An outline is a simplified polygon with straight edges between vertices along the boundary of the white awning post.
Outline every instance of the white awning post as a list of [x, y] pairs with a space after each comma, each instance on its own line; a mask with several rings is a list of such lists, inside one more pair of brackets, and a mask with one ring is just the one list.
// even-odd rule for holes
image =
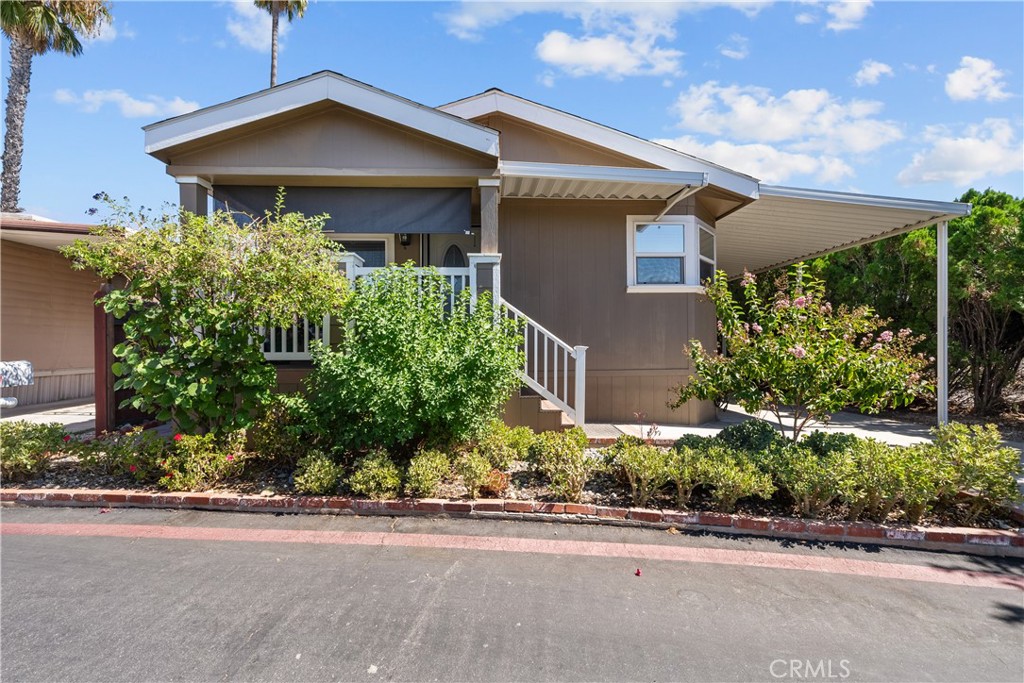
[[943, 220], [938, 223], [937, 228], [937, 382], [937, 419], [940, 426], [948, 423], [949, 394], [948, 385], [948, 221]]

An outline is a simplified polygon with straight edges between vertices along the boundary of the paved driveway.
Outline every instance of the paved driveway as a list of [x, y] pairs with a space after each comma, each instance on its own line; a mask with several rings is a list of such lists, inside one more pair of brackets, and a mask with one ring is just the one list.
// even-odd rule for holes
[[[274, 516], [177, 511], [12, 508], [3, 511], [0, 673], [4, 681], [169, 680], [410, 680], [608, 680], [886, 680], [1021, 681], [1024, 677], [1024, 567], [1018, 562], [884, 549], [790, 544], [765, 540], [676, 535], [651, 530], [464, 520]], [[607, 542], [657, 560], [599, 556]]]

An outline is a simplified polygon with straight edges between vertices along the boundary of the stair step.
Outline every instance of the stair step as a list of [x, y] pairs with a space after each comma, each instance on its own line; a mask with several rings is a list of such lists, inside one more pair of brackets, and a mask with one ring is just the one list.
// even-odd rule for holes
[[539, 410], [542, 412], [562, 412], [560, 408], [550, 401], [546, 399], [541, 399], [539, 406]]

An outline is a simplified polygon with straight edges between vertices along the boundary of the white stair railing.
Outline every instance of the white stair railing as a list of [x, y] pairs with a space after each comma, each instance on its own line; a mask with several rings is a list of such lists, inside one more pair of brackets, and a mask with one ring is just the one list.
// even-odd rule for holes
[[585, 425], [585, 406], [586, 356], [587, 346], [570, 346], [503, 299], [501, 303], [508, 315], [522, 326], [524, 361], [522, 377], [524, 384], [562, 410], [578, 426]]

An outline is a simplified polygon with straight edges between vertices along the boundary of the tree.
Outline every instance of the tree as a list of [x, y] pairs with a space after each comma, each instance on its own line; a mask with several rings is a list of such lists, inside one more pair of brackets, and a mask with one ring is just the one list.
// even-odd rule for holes
[[115, 206], [114, 216], [96, 232], [103, 239], [92, 241], [79, 240], [63, 251], [78, 269], [89, 268], [104, 278], [125, 280], [98, 301], [109, 313], [125, 318], [125, 341], [115, 347], [117, 388], [131, 388], [135, 394], [127, 401], [135, 408], [154, 413], [159, 420], [173, 420], [181, 430], [222, 435], [250, 424], [257, 409], [267, 401], [276, 382], [276, 370], [263, 358], [261, 327], [290, 327], [303, 316], [315, 320], [341, 309], [348, 281], [335, 268], [333, 243], [322, 230], [325, 217], [307, 218], [297, 213], [281, 214], [284, 194], [280, 194], [276, 212], [239, 226], [228, 213], [218, 212], [208, 217], [184, 213], [155, 220]]
[[688, 383], [677, 388], [678, 396], [671, 407], [679, 407], [690, 399], [715, 400], [728, 396], [749, 412], [771, 411], [783, 429], [783, 410], [792, 409], [792, 437], [795, 442], [810, 421], [827, 422], [831, 414], [851, 405], [868, 412], [907, 404], [929, 388], [920, 375], [928, 361], [911, 351], [917, 340], [907, 328], [894, 333], [868, 307], [835, 307], [824, 298], [824, 283], [808, 275], [802, 265], [797, 265], [772, 297], [759, 294], [755, 276], [745, 272], [742, 283], [743, 305], [734, 299], [723, 271], [707, 284], [707, 294], [714, 304], [729, 355], [710, 354], [694, 339], [688, 349], [695, 373]]
[[[974, 413], [989, 414], [1002, 408], [1005, 389], [1019, 373], [1024, 359], [1024, 263], [1024, 201], [991, 189], [981, 192], [971, 189], [957, 201], [973, 203], [972, 215], [951, 221], [949, 247], [950, 271], [949, 303], [951, 336], [950, 358], [952, 386], [969, 387], [974, 398]], [[831, 300], [852, 306], [866, 303], [882, 316], [892, 318], [896, 326], [922, 330], [935, 328], [936, 232], [931, 227], [816, 259], [811, 265], [813, 272], [824, 280]], [[922, 348], [931, 355], [935, 355], [935, 336], [927, 337]]]
[[277, 66], [279, 23], [280, 16], [284, 14], [289, 22], [303, 16], [308, 4], [307, 0], [253, 0], [256, 6], [270, 13], [272, 21], [271, 63], [270, 86], [274, 87], [277, 83]]
[[10, 41], [10, 72], [6, 102], [5, 133], [0, 198], [0, 211], [19, 211], [20, 181], [24, 143], [24, 126], [31, 75], [32, 57], [54, 50], [74, 57], [82, 53], [82, 46], [78, 36], [94, 34], [110, 18], [109, 5], [105, 0], [3, 0], [0, 4], [0, 28]]

